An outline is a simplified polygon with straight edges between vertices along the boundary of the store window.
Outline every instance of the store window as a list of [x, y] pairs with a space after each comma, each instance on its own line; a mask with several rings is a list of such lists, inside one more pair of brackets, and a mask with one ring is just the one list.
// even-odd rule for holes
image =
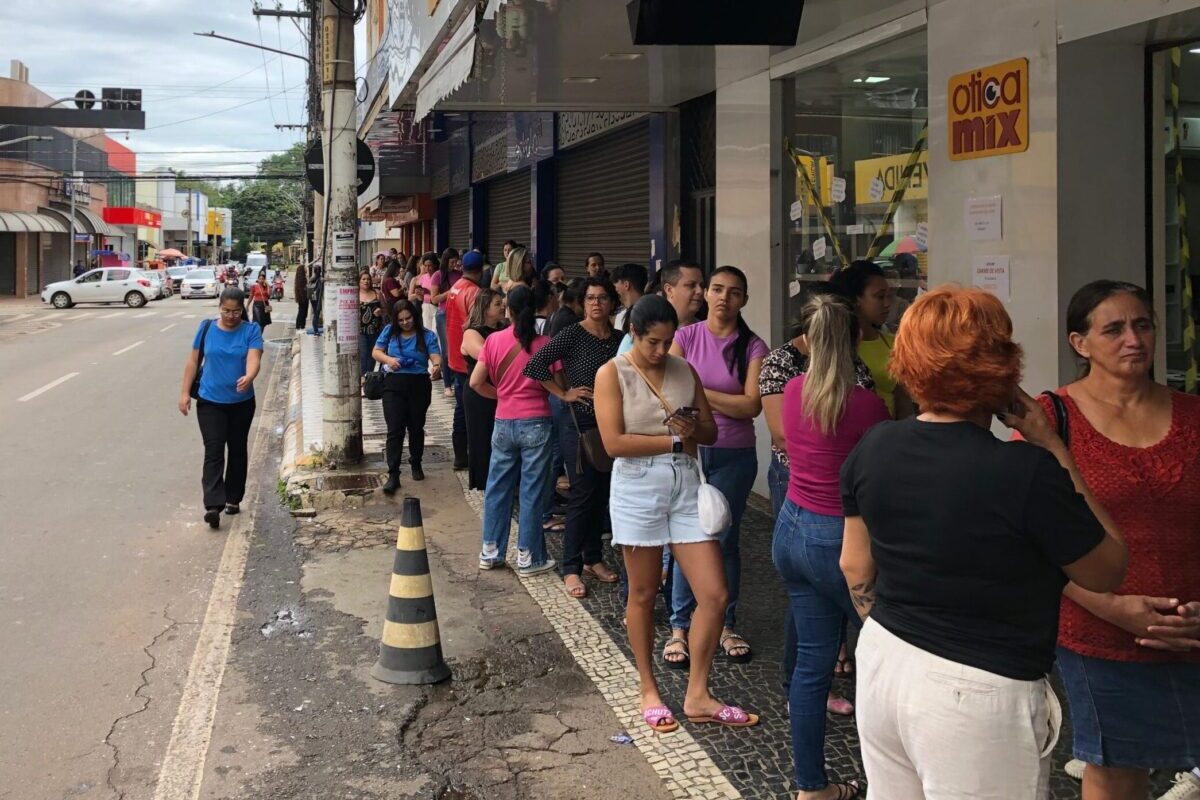
[[784, 271], [787, 326], [793, 323], [808, 293], [837, 269], [856, 259], [868, 258], [884, 267], [895, 292], [891, 324], [896, 325], [901, 314], [925, 283], [928, 264], [928, 202], [930, 183], [925, 135], [928, 97], [926, 34], [922, 31], [789, 77], [784, 91], [792, 107], [784, 109], [789, 151], [786, 157], [794, 179], [785, 186], [786, 267]]

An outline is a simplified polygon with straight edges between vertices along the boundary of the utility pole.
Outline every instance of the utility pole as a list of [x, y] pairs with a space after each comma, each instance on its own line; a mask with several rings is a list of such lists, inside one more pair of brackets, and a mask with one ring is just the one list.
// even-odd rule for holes
[[193, 254], [192, 210], [192, 191], [189, 187], [187, 190], [187, 230], [186, 257], [191, 258]]
[[[72, 150], [71, 173], [68, 184], [71, 188], [70, 199], [70, 239], [71, 269], [73, 273], [77, 250], [75, 241], [76, 235], [75, 231], [76, 215], [76, 193], [79, 187], [76, 179], [77, 165], [78, 137], [72, 135]], [[87, 261], [85, 255], [85, 266]]]
[[[323, 438], [326, 459], [333, 464], [353, 464], [362, 461], [362, 413], [359, 376], [357, 315], [358, 291], [355, 276], [357, 260], [357, 150], [355, 72], [353, 16], [344, 11], [346, 1], [322, 0], [321, 81], [323, 102], [324, 214], [326, 222], [322, 234], [325, 283], [323, 310], [324, 314], [323, 383]], [[353, 308], [354, 313], [342, 315], [342, 304]]]

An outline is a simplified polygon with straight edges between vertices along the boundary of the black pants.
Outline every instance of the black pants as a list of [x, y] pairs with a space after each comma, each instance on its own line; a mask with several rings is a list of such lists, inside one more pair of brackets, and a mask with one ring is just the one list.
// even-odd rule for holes
[[[580, 452], [579, 468], [572, 477], [566, 513], [562, 570], [562, 575], [581, 575], [584, 565], [592, 565], [602, 561], [602, 535], [609, 498], [611, 474], [596, 471]], [[579, 435], [569, 416], [562, 427], [560, 447], [565, 452], [569, 448], [561, 445], [577, 444]]]
[[297, 331], [303, 331], [306, 326], [307, 322], [309, 307], [309, 302], [306, 295], [303, 295], [297, 299], [298, 307], [298, 311], [296, 319], [296, 327]]
[[203, 498], [205, 509], [221, 509], [227, 503], [241, 503], [245, 493], [248, 463], [248, 437], [256, 405], [252, 398], [242, 402], [230, 404], [213, 403], [202, 399], [197, 401], [196, 414], [205, 449], [202, 477]]
[[401, 457], [406, 430], [409, 438], [409, 464], [421, 465], [423, 455], [426, 415], [431, 402], [432, 384], [428, 373], [416, 374], [388, 373], [385, 377], [382, 405], [387, 428], [386, 455], [389, 474], [399, 474]]

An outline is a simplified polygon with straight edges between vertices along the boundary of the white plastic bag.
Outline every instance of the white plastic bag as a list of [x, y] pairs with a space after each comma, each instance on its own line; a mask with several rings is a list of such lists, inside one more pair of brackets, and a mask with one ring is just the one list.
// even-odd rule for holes
[[698, 491], [698, 513], [701, 530], [708, 536], [717, 536], [730, 526], [732, 519], [731, 509], [727, 500], [721, 491], [707, 482], [698, 458], [697, 465], [701, 481]]

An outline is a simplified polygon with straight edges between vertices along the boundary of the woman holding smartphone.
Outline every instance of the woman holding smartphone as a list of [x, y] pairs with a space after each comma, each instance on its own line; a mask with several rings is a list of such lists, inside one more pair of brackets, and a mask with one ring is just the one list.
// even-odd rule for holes
[[669, 546], [678, 566], [690, 582], [696, 601], [691, 630], [693, 653], [683, 711], [690, 721], [741, 727], [756, 725], [758, 717], [714, 699], [709, 691], [708, 679], [728, 600], [720, 544], [700, 529], [698, 503], [700, 480], [697, 459], [699, 445], [711, 446], [717, 440], [717, 427], [703, 387], [694, 369], [683, 359], [669, 353], [678, 325], [677, 313], [663, 297], [649, 295], [637, 301], [629, 315], [634, 344], [632, 350], [607, 362], [597, 373], [594, 395], [597, 421], [606, 451], [613, 457], [612, 496], [620, 500], [610, 505], [614, 546], [622, 546], [629, 579], [627, 627], [640, 678], [643, 721], [658, 734], [677, 730], [678, 723], [663, 702], [654, 675], [652, 650], [654, 633], [653, 610], [660, 583], [664, 546]]

